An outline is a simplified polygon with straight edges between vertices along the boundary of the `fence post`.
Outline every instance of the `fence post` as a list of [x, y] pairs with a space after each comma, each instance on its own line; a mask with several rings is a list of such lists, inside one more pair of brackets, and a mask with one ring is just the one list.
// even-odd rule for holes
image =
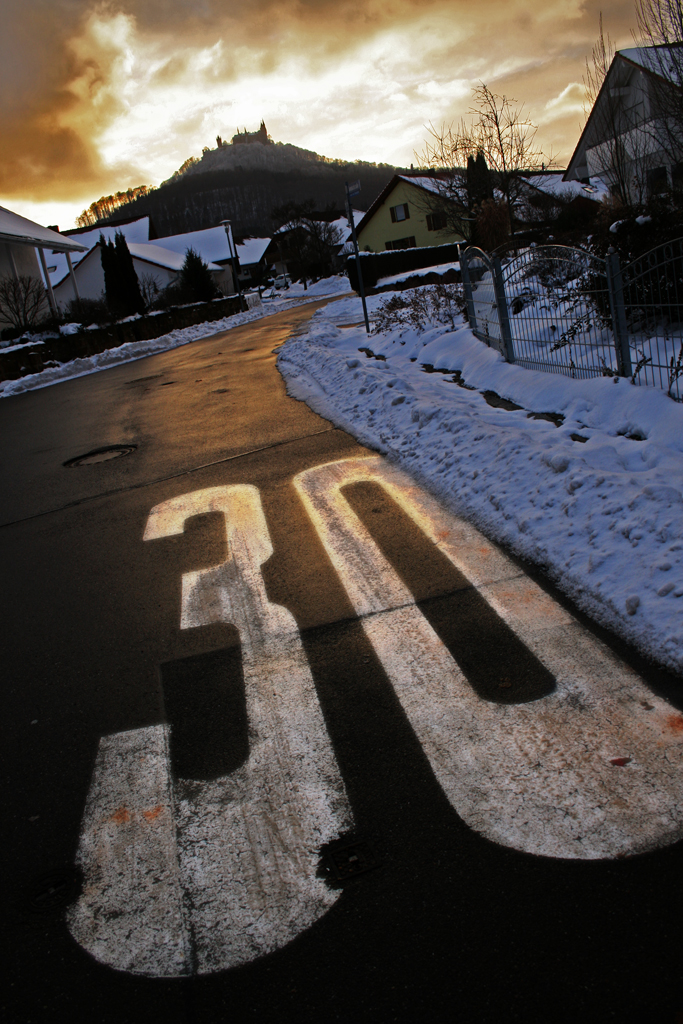
[[619, 375], [626, 377], [630, 377], [632, 373], [629, 342], [623, 292], [623, 282], [618, 254], [611, 246], [606, 257], [606, 271], [615, 345]]
[[469, 326], [473, 331], [477, 331], [477, 323], [467, 258], [466, 250], [458, 246], [461, 277], [468, 314]]
[[515, 359], [508, 309], [500, 260], [497, 256], [493, 256], [492, 261], [494, 288], [499, 322], [504, 349], [504, 356], [509, 363], [514, 363]]

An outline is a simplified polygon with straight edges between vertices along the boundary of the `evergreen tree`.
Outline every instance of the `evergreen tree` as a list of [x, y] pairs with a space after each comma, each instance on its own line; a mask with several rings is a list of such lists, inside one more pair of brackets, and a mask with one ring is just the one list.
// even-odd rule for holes
[[477, 201], [476, 194], [476, 174], [477, 170], [474, 156], [470, 153], [467, 158], [466, 177], [466, 184], [468, 204], [468, 208], [470, 212]]
[[116, 258], [116, 253], [114, 245], [104, 237], [101, 232], [99, 240], [101, 262], [104, 274], [106, 302], [113, 314], [118, 306], [120, 290], [118, 279], [118, 262]]
[[121, 303], [125, 309], [124, 316], [128, 316], [137, 313], [144, 313], [145, 308], [132, 258], [125, 237], [122, 232], [117, 232], [115, 238], [115, 249], [118, 262], [119, 274], [121, 285]]
[[218, 296], [219, 292], [208, 267], [199, 254], [191, 248], [187, 248], [185, 259], [178, 282], [178, 288], [183, 300], [189, 302], [200, 302], [209, 301]]
[[108, 241], [100, 233], [101, 261], [104, 273], [106, 302], [112, 314], [119, 318], [144, 312], [144, 305], [132, 259], [124, 235], [117, 231], [114, 242]]
[[470, 209], [475, 205], [480, 206], [485, 200], [494, 198], [490, 172], [483, 152], [478, 150], [475, 158], [470, 154], [468, 158], [467, 169], [467, 186]]

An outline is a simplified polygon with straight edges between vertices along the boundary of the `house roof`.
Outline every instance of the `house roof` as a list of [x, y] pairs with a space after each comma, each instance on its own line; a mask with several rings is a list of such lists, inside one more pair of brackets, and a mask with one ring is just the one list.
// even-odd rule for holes
[[356, 226], [356, 233], [360, 233], [398, 184], [402, 181], [421, 189], [426, 192], [437, 193], [439, 189], [437, 183], [439, 179], [438, 173], [428, 175], [423, 172], [414, 175], [404, 174], [398, 174], [393, 176], [368, 209]]
[[[655, 75], [680, 86], [680, 75], [683, 58], [683, 43], [676, 44], [628, 48], [618, 51], [620, 56]], [[672, 53], [676, 50], [680, 52], [674, 57]]]
[[[142, 261], [154, 266], [158, 266], [178, 273], [184, 264], [185, 254], [177, 253], [159, 246], [155, 243], [126, 242], [132, 257], [137, 260]], [[74, 267], [74, 271], [97, 251], [99, 246], [99, 239]], [[53, 287], [57, 287], [63, 283], [69, 275], [68, 271], [59, 278], [52, 281]], [[208, 269], [213, 272], [220, 272], [224, 268], [214, 263], [208, 262]]]
[[[664, 52], [673, 48], [664, 46], [640, 47], [624, 49], [616, 52], [597, 96], [564, 175], [564, 181], [581, 180], [583, 176], [577, 168], [578, 162], [585, 152], [588, 137], [595, 123], [596, 111], [608, 88], [608, 84], [620, 62], [632, 65], [662, 80], [673, 81], [671, 74], [674, 62], [665, 61]], [[683, 64], [683, 55], [674, 63], [678, 70]]]
[[[75, 268], [80, 261], [88, 254], [97, 243], [101, 233], [108, 241], [114, 241], [117, 233], [121, 231], [130, 247], [130, 243], [144, 243], [148, 242], [149, 226], [149, 217], [142, 217], [124, 224], [110, 225], [104, 225], [100, 227], [91, 228], [86, 231], [78, 228], [78, 239], [85, 247], [82, 252], [79, 252], [72, 257], [72, 264]], [[55, 267], [49, 274], [52, 285], [55, 286], [62, 281], [68, 272], [68, 267], [66, 256], [53, 250], [53, 255], [49, 262]]]
[[[191, 248], [200, 255], [205, 262], [227, 262], [231, 257], [230, 249], [224, 225], [219, 225], [214, 227], [155, 239], [154, 244], [164, 249], [185, 255], [187, 249]], [[231, 231], [231, 242], [233, 237]]]
[[[160, 246], [155, 243], [128, 243], [129, 251], [134, 258], [175, 271], [180, 271], [185, 261], [185, 251], [180, 253]], [[207, 261], [208, 269], [216, 272], [224, 269], [215, 263]]]
[[597, 177], [591, 178], [589, 183], [585, 184], [578, 180], [564, 181], [565, 171], [557, 171], [543, 172], [524, 176], [524, 180], [536, 190], [555, 196], [560, 199], [573, 199], [579, 197], [595, 201], [601, 201], [609, 193], [609, 189], [601, 179]]
[[13, 244], [28, 245], [38, 248], [48, 248], [55, 251], [64, 252], [86, 252], [88, 247], [82, 243], [71, 239], [51, 229], [40, 225], [5, 208], [0, 207], [0, 241]]
[[242, 243], [236, 245], [237, 254], [240, 266], [246, 266], [258, 263], [263, 257], [271, 241], [271, 238], [245, 238]]

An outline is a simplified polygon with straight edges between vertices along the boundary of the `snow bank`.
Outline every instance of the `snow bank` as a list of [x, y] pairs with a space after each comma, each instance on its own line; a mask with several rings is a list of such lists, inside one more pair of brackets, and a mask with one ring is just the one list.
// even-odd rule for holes
[[[413, 329], [368, 337], [362, 329], [336, 326], [362, 319], [360, 301], [348, 298], [316, 312], [307, 334], [290, 339], [282, 348], [277, 362], [291, 393], [368, 445], [387, 454], [458, 513], [519, 554], [543, 567], [563, 591], [598, 621], [616, 631], [654, 659], [679, 672], [683, 667], [683, 409], [655, 387], [635, 387], [619, 378], [572, 379], [507, 365], [499, 354], [477, 340], [466, 325], [454, 331], [440, 325], [418, 335]], [[490, 390], [522, 407], [514, 411], [489, 406], [483, 393]], [[552, 412], [562, 425], [532, 416]], [[425, 373], [423, 363], [445, 372]], [[358, 350], [369, 346], [376, 359]], [[372, 296], [373, 309], [385, 296]]]
[[384, 287], [391, 284], [397, 284], [415, 277], [423, 277], [432, 274], [444, 275], [451, 270], [460, 271], [460, 266], [459, 262], [450, 262], [428, 267], [407, 271], [390, 276], [378, 279], [375, 287]]
[[285, 293], [287, 297], [293, 297], [297, 296], [308, 297], [321, 297], [331, 295], [339, 295], [351, 292], [351, 289], [348, 277], [340, 275], [322, 279], [312, 284], [310, 283], [305, 291], [303, 284], [299, 282], [292, 283]]

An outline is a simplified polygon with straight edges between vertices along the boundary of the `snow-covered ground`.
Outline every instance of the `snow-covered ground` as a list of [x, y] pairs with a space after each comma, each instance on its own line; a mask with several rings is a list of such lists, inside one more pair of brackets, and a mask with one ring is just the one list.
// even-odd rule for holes
[[[154, 339], [127, 343], [89, 357], [78, 358], [17, 379], [0, 382], [0, 398], [17, 394], [102, 370], [118, 364], [129, 362], [184, 345], [196, 340], [296, 307], [307, 301], [313, 301], [328, 295], [334, 296], [350, 291], [347, 277], [332, 277], [315, 283], [305, 293], [302, 285], [292, 285], [288, 291], [275, 292], [273, 298], [265, 298], [262, 304], [242, 313], [176, 330]], [[40, 339], [3, 349], [7, 351], [41, 343]]]
[[[474, 337], [466, 325], [456, 329], [434, 323], [421, 334], [411, 328], [368, 336], [358, 324], [363, 314], [356, 296], [333, 303], [314, 314], [307, 334], [294, 336], [281, 348], [278, 363], [290, 393], [368, 445], [385, 453], [450, 507], [520, 555], [545, 568], [556, 584], [598, 621], [616, 631], [654, 659], [679, 672], [683, 671], [683, 407], [653, 387], [634, 387], [624, 379], [604, 377], [578, 380], [510, 365]], [[491, 391], [522, 407], [514, 411], [488, 404], [482, 392]], [[370, 315], [387, 297], [387, 293], [369, 298]], [[558, 413], [562, 424], [531, 416], [535, 413]], [[444, 372], [424, 372], [423, 363]]]

